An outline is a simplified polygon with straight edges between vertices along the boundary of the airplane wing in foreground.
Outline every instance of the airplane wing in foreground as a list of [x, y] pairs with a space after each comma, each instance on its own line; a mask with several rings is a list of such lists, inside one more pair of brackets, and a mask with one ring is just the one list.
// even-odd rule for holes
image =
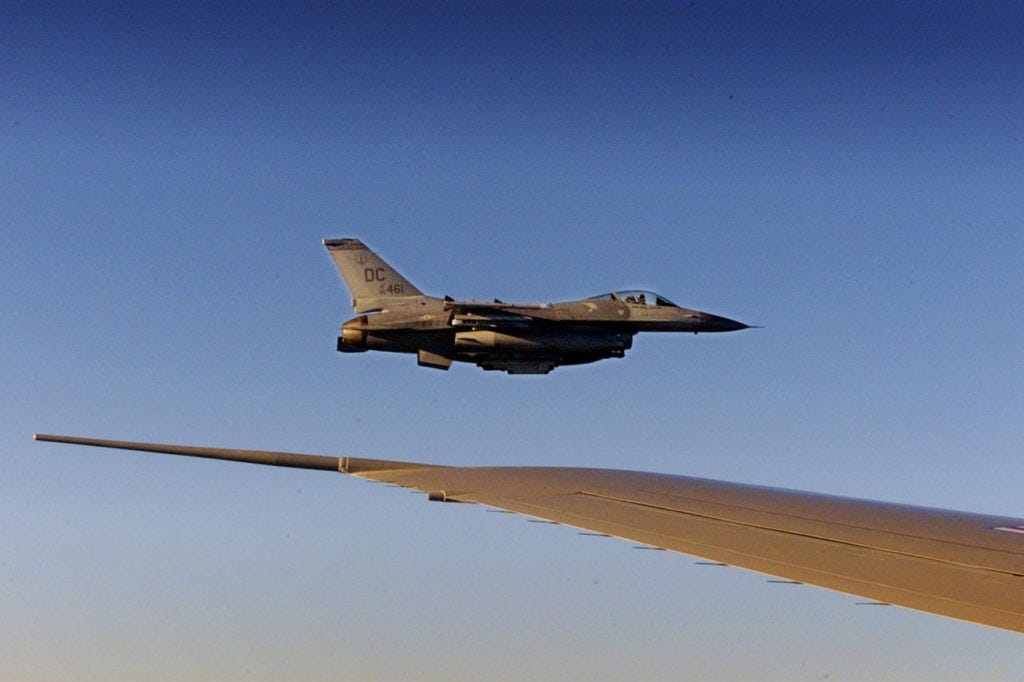
[[145, 451], [282, 466], [336, 471], [421, 491], [432, 500], [477, 503], [804, 583], [857, 595], [879, 603], [892, 604], [1024, 633], [1024, 520], [862, 500], [672, 475], [613, 470], [551, 467], [453, 467], [382, 460], [125, 442], [38, 434], [37, 440]]

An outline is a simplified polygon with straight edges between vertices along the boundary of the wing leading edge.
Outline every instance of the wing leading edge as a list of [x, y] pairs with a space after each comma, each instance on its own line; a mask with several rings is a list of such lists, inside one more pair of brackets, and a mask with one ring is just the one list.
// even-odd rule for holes
[[612, 470], [547, 467], [453, 467], [383, 460], [127, 442], [39, 434], [39, 440], [283, 466], [336, 471], [426, 492], [431, 500], [477, 503], [642, 543], [791, 580], [849, 593], [874, 600], [1024, 633], [1024, 532], [1024, 520], [854, 499], [672, 475]]

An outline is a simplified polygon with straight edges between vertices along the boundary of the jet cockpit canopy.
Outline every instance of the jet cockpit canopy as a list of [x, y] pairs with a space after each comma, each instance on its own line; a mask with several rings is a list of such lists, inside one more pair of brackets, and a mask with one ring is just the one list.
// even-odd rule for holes
[[624, 290], [596, 296], [590, 297], [593, 300], [614, 300], [623, 302], [628, 304], [654, 306], [671, 307], [678, 308], [678, 306], [667, 299], [651, 291], [637, 290]]

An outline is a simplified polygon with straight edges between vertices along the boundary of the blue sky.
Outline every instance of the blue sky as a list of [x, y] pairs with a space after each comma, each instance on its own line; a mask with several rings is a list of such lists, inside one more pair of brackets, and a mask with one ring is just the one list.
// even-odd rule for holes
[[[763, 578], [458, 505], [426, 505], [421, 497], [343, 477], [32, 443], [37, 432], [469, 464], [553, 464], [643, 469], [1021, 516], [1024, 211], [1024, 13], [1017, 4], [647, 4], [583, 3], [308, 5], [58, 5], [8, 4], [0, 28], [0, 226], [0, 311], [5, 337], [0, 386], [0, 679], [548, 678], [1016, 679], [1024, 662], [1019, 636], [894, 608], [855, 607], [856, 599], [810, 588], [766, 585]], [[444, 373], [418, 368], [411, 356], [337, 354], [332, 347], [350, 298], [319, 240], [360, 236], [425, 292], [466, 298], [551, 302], [633, 287], [766, 328], [727, 335], [639, 337], [626, 358], [534, 377], [509, 377], [459, 365]]]

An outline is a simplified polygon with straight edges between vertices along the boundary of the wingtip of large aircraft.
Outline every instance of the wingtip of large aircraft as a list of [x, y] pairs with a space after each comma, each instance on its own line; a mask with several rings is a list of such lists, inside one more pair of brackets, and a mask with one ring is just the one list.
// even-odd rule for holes
[[32, 439], [39, 441], [176, 455], [294, 468], [327, 470], [356, 475], [416, 469], [445, 469], [450, 467], [423, 463], [352, 457], [339, 457], [272, 451], [232, 449], [125, 441], [36, 433]]

